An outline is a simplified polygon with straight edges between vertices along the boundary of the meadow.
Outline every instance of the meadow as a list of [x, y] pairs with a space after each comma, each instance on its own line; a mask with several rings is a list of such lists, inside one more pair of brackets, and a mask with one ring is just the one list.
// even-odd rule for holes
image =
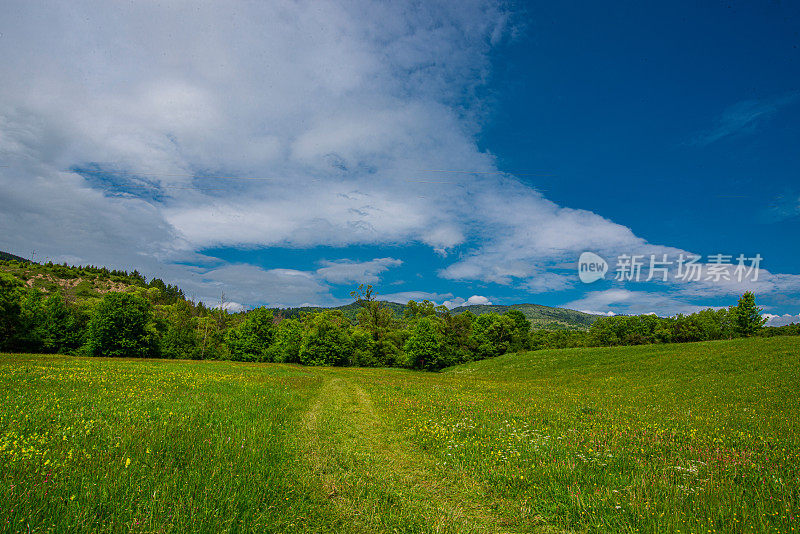
[[7, 532], [712, 532], [800, 532], [800, 344], [795, 336], [680, 344], [550, 350], [507, 355], [431, 373], [398, 369], [316, 368], [285, 364], [174, 360], [135, 360], [16, 354], [0, 354], [0, 530]]

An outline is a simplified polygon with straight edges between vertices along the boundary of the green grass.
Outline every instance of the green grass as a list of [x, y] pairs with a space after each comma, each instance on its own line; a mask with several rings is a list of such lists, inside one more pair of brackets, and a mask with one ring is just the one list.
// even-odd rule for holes
[[0, 530], [11, 532], [552, 532], [800, 532], [800, 344], [796, 338], [778, 337], [689, 344], [616, 348], [558, 350], [509, 355], [432, 374], [389, 369], [341, 369], [221, 362], [107, 360], [56, 356], [0, 355]]

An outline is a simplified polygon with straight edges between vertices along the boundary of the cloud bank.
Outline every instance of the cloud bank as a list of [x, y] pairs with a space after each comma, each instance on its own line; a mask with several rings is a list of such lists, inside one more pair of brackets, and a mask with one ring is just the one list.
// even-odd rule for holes
[[[526, 295], [575, 288], [575, 274], [562, 268], [586, 249], [606, 254], [661, 251], [624, 226], [589, 211], [560, 206], [511, 175], [499, 172], [492, 154], [479, 149], [475, 140], [488, 111], [478, 93], [491, 75], [490, 52], [519, 31], [513, 15], [494, 2], [344, 2], [315, 0], [242, 4], [188, 2], [117, 4], [90, 2], [77, 4], [6, 2], [3, 30], [0, 60], [0, 230], [3, 249], [23, 255], [37, 249], [38, 258], [134, 269], [178, 283], [191, 296], [215, 304], [223, 294], [238, 306], [341, 303], [331, 292], [335, 284], [378, 283], [382, 275], [404, 263], [394, 256], [362, 260], [321, 255], [318, 269], [302, 270], [223, 262], [203, 252], [213, 247], [296, 248], [424, 245], [450, 261], [438, 274], [442, 279], [516, 287]], [[638, 298], [634, 294], [600, 292], [568, 304], [592, 310]], [[454, 304], [452, 293], [423, 289], [388, 295], [398, 301], [421, 297]], [[647, 306], [688, 307], [678, 296], [641, 296]], [[770, 111], [751, 108], [742, 129]], [[774, 279], [773, 291], [797, 283], [794, 278]]]

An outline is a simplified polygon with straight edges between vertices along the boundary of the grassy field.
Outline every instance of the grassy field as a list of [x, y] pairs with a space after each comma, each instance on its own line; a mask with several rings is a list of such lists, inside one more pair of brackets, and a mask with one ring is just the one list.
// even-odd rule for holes
[[676, 345], [546, 351], [505, 356], [432, 374], [399, 370], [310, 368], [287, 365], [219, 362], [107, 360], [56, 356], [0, 355], [0, 530], [11, 532], [587, 532], [800, 532], [800, 341], [785, 337]]

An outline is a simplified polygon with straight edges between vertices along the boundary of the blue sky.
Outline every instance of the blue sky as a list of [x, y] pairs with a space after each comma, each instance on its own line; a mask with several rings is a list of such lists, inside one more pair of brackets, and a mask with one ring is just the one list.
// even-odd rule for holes
[[760, 253], [769, 259], [770, 267], [781, 272], [799, 272], [800, 262], [791, 238], [800, 232], [797, 202], [800, 179], [800, 40], [798, 33], [800, 8], [790, 3], [685, 3], [672, 4], [630, 3], [537, 4], [528, 8], [527, 31], [510, 45], [499, 49], [493, 59], [495, 68], [490, 88], [499, 105], [480, 139], [481, 146], [499, 155], [498, 166], [508, 170], [533, 170], [542, 176], [520, 177], [560, 204], [591, 210], [631, 228], [649, 241], [669, 244], [708, 255], [720, 251]]
[[[797, 250], [800, 221], [800, 42], [797, 6], [786, 3], [535, 3], [503, 4], [478, 1], [425, 3], [328, 1], [243, 4], [233, 12], [226, 3], [115, 6], [83, 2], [72, 8], [11, 2], [0, 28], [2, 86], [0, 97], [0, 249], [40, 259], [133, 268], [178, 284], [192, 297], [216, 304], [224, 291], [229, 308], [345, 303], [358, 281], [371, 282], [390, 300], [429, 299], [452, 306], [467, 302], [530, 302], [602, 313], [676, 313], [732, 304], [742, 291], [752, 289], [777, 325], [800, 313], [800, 261]], [[700, 281], [677, 281], [673, 265], [668, 281], [615, 281], [622, 254], [678, 258], [680, 254], [700, 256], [704, 271]], [[758, 280], [712, 280], [707, 257], [717, 253], [763, 257]], [[606, 279], [585, 285], [578, 280], [576, 262], [582, 251], [595, 251], [610, 263]]]

